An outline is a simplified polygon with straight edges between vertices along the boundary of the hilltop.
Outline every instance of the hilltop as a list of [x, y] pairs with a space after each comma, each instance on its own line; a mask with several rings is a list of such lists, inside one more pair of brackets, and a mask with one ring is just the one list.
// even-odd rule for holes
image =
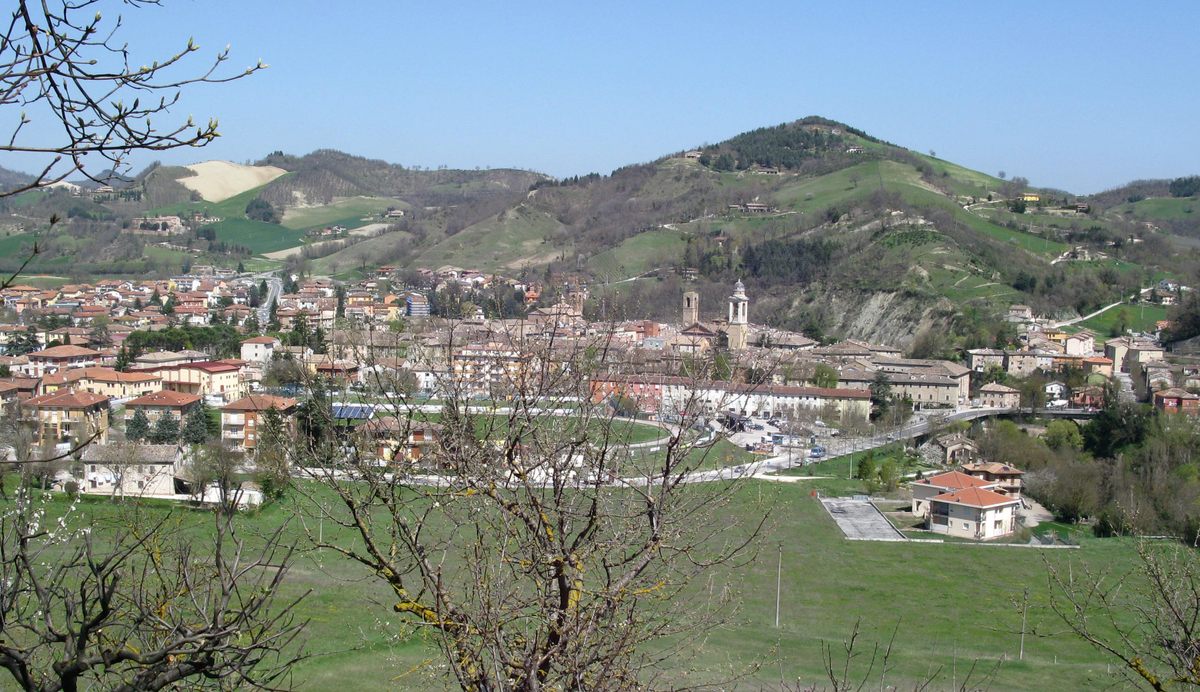
[[[909, 344], [924, 330], [923, 350], [994, 343], [1008, 332], [997, 316], [1011, 303], [1027, 303], [1040, 313], [1071, 317], [1110, 304], [1164, 276], [1189, 277], [1200, 264], [1193, 247], [1200, 244], [1200, 228], [1191, 212], [1196, 196], [1173, 197], [1170, 181], [1144, 181], [1084, 199], [1052, 188], [1036, 189], [1019, 177], [993, 176], [875, 138], [862, 130], [824, 118], [808, 117], [600, 174], [557, 180], [527, 170], [425, 170], [323, 149], [300, 156], [275, 151], [249, 166], [224, 163], [150, 167], [112, 195], [35, 193], [5, 203], [26, 226], [2, 240], [14, 249], [33, 240], [28, 230], [53, 212], [71, 219], [71, 226], [49, 234], [37, 264], [62, 267], [71, 253], [95, 252], [110, 270], [169, 271], [192, 262], [272, 268], [285, 261], [312, 273], [354, 278], [383, 263], [409, 268], [453, 265], [527, 278], [588, 282], [592, 307], [610, 314], [666, 318], [674, 315], [685, 284], [702, 294], [702, 313], [718, 316], [730, 284], [742, 277], [754, 297], [754, 321], [802, 330], [816, 337], [858, 337]], [[131, 218], [172, 214], [188, 218], [189, 236], [162, 240], [127, 234]], [[89, 263], [80, 271], [104, 270]]]

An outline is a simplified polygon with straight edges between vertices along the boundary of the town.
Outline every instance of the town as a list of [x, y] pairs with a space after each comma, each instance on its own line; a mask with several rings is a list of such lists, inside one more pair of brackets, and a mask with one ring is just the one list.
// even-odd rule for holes
[[[30, 435], [27, 446], [10, 444], [4, 451], [11, 462], [70, 456], [54, 467], [52, 486], [92, 494], [211, 501], [213, 488], [198, 485], [190, 446], [212, 441], [239, 452], [251, 471], [267, 436], [276, 444], [295, 435], [297, 413], [312, 399], [314, 383], [328, 392], [324, 404], [343, 431], [370, 431], [377, 442], [360, 452], [371, 462], [416, 461], [436, 442], [438, 425], [397, 421], [396, 396], [434, 410], [451, 398], [503, 407], [538, 377], [573, 367], [582, 350], [601, 344], [606, 354], [587, 375], [587, 405], [611, 409], [621, 416], [663, 426], [700, 411], [704, 426], [736, 446], [728, 473], [775, 471], [897, 443], [945, 449], [925, 473], [910, 475], [913, 511], [930, 529], [980, 539], [1009, 535], [1019, 529], [1021, 459], [983, 459], [971, 438], [947, 431], [949, 423], [1018, 414], [1086, 421], [1110, 399], [1148, 402], [1159, 412], [1193, 417], [1200, 413], [1200, 367], [1169, 355], [1151, 333], [1101, 339], [1087, 330], [1065, 329], [1014, 304], [1006, 317], [1018, 329], [1020, 348], [965, 350], [960, 361], [906, 358], [900, 348], [851, 340], [822, 344], [801, 334], [754, 324], [752, 298], [739, 280], [716, 319], [705, 319], [697, 292], [682, 293], [675, 323], [636, 320], [613, 323], [583, 319], [589, 286], [578, 276], [555, 277], [555, 284], [528, 283], [451, 266], [417, 270], [418, 285], [405, 285], [397, 268], [383, 266], [367, 280], [350, 282], [269, 275], [236, 275], [206, 267], [164, 280], [107, 280], [46, 290], [19, 284], [0, 291], [12, 323], [0, 325], [0, 392], [7, 418]], [[460, 311], [466, 295], [480, 301], [459, 318], [436, 315], [430, 305], [447, 305], [452, 294]], [[517, 317], [487, 317], [487, 296], [517, 305]], [[966, 530], [945, 521], [950, 507], [975, 513]], [[245, 502], [262, 502], [260, 485], [248, 481]], [[156, 335], [177, 340], [175, 349], [154, 346]], [[287, 435], [263, 430], [271, 416]]]

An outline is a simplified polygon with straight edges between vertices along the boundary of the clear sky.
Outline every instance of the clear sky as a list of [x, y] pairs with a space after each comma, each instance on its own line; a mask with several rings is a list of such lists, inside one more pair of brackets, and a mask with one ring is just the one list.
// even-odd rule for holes
[[122, 35], [143, 59], [166, 53], [194, 36], [206, 55], [232, 43], [232, 65], [242, 68], [262, 58], [271, 68], [237, 83], [188, 91], [177, 113], [219, 117], [223, 138], [204, 151], [185, 151], [160, 157], [171, 164], [219, 157], [242, 162], [278, 149], [297, 154], [328, 147], [408, 165], [464, 167], [522, 167], [558, 176], [599, 172], [807, 115], [829, 116], [887, 140], [988, 172], [1027, 176], [1033, 184], [1090, 193], [1138, 178], [1200, 173], [1199, 2], [823, 2], [655, 2], [585, 3], [163, 0], [163, 7], [101, 6], [126, 18]]

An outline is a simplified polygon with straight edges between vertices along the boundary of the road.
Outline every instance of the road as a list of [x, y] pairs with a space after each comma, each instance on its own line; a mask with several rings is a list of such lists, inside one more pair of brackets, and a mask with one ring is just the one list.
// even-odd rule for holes
[[270, 314], [270, 306], [277, 301], [282, 294], [283, 284], [282, 279], [273, 273], [262, 273], [254, 276], [255, 279], [267, 281], [268, 291], [268, 295], [262, 300], [258, 309], [258, 320], [260, 325], [265, 327], [269, 320]]
[[[1082, 322], [1097, 316], [1109, 310], [1118, 307], [1126, 302], [1122, 300], [1106, 306], [1087, 315], [1055, 323], [1050, 326], [1056, 329]], [[1139, 289], [1142, 296], [1151, 291], [1153, 287]]]

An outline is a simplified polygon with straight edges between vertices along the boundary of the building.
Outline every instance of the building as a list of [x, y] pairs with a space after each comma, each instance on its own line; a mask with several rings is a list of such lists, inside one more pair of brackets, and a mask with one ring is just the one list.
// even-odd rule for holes
[[431, 313], [431, 307], [427, 297], [419, 293], [410, 293], [405, 296], [405, 315], [411, 317], [428, 317]]
[[1173, 387], [1160, 391], [1153, 392], [1152, 399], [1154, 408], [1161, 412], [1171, 414], [1180, 413], [1191, 416], [1200, 415], [1200, 397], [1180, 388]]
[[416, 463], [427, 457], [440, 437], [441, 426], [435, 423], [418, 421], [410, 419], [402, 421], [395, 416], [376, 417], [358, 427], [358, 431], [365, 435], [372, 443], [371, 449], [376, 459], [387, 462], [401, 460]]
[[948, 492], [957, 491], [969, 488], [977, 488], [993, 490], [997, 487], [996, 483], [988, 481], [957, 471], [951, 471], [916, 480], [911, 484], [912, 496], [912, 513], [919, 517], [928, 517], [930, 510], [929, 502], [933, 498]]
[[730, 350], [740, 350], [746, 348], [748, 341], [748, 308], [749, 300], [746, 295], [744, 283], [739, 279], [735, 285], [734, 294], [729, 298], [728, 315], [728, 325], [726, 329], [727, 345]]
[[1019, 499], [978, 487], [970, 487], [939, 494], [929, 500], [930, 511], [927, 520], [927, 528], [932, 532], [976, 540], [987, 540], [1007, 536], [1016, 530], [1016, 509], [1021, 504]]
[[159, 368], [155, 371], [162, 379], [163, 389], [196, 395], [219, 402], [229, 402], [245, 395], [245, 385], [241, 376], [241, 368], [236, 365], [220, 362], [196, 362]]
[[93, 441], [99, 444], [107, 443], [109, 423], [109, 402], [107, 397], [76, 389], [65, 389], [27, 399], [20, 404], [28, 413], [27, 417], [36, 425], [36, 443], [51, 442], [55, 443]]
[[164, 413], [168, 413], [181, 421], [193, 410], [201, 406], [201, 396], [194, 394], [189, 394], [168, 390], [161, 390], [125, 402], [125, 417], [126, 424], [140, 409], [152, 424]]
[[864, 419], [870, 414], [870, 391], [865, 389], [826, 388], [762, 384], [755, 385], [718, 381], [701, 382], [687, 377], [648, 375], [606, 375], [591, 378], [590, 386], [592, 402], [599, 403], [610, 400], [613, 396], [626, 396], [633, 400], [641, 411], [672, 416], [693, 413], [784, 416], [795, 417], [807, 412], [824, 413]]
[[698, 323], [699, 319], [699, 302], [700, 298], [698, 293], [694, 291], [688, 291], [683, 294], [682, 319], [680, 323], [686, 327]]
[[1023, 471], [1009, 465], [996, 462], [976, 462], [962, 465], [963, 473], [995, 484], [996, 491], [1011, 497], [1020, 497], [1023, 489]]
[[452, 383], [458, 387], [461, 395], [469, 397], [505, 397], [523, 388], [527, 375], [532, 372], [532, 357], [511, 344], [499, 342], [472, 343], [452, 353], [450, 365]]
[[989, 383], [982, 386], [979, 390], [979, 398], [982, 406], [988, 408], [1018, 408], [1020, 404], [1020, 392], [1016, 389], [997, 383]]
[[270, 362], [274, 354], [281, 344], [280, 340], [274, 337], [266, 336], [260, 336], [247, 339], [241, 342], [240, 356], [242, 360], [255, 363], [264, 364]]
[[176, 493], [176, 477], [183, 467], [183, 452], [176, 444], [160, 445], [120, 444], [116, 445], [89, 445], [84, 451], [81, 459], [84, 469], [84, 477], [80, 489], [84, 493], [109, 495], [119, 497], [174, 497]]
[[259, 436], [258, 430], [261, 417], [268, 409], [275, 408], [281, 415], [287, 428], [291, 426], [290, 419], [295, 412], [297, 400], [289, 398], [256, 394], [239, 399], [228, 404], [221, 409], [221, 440], [233, 444], [247, 451], [252, 450], [256, 447]]
[[44, 391], [49, 392], [67, 388], [75, 388], [117, 400], [140, 396], [159, 390], [161, 386], [161, 380], [156, 374], [145, 372], [121, 372], [111, 368], [101, 367], [85, 367], [65, 370], [43, 377], [42, 382]]
[[943, 450], [943, 464], [965, 464], [978, 456], [978, 445], [974, 440], [962, 433], [955, 433], [936, 437], [936, 444]]
[[61, 345], [27, 354], [28, 363], [25, 367], [25, 373], [33, 377], [41, 377], [64, 369], [96, 366], [100, 364], [101, 353], [95, 350], [75, 345]]

